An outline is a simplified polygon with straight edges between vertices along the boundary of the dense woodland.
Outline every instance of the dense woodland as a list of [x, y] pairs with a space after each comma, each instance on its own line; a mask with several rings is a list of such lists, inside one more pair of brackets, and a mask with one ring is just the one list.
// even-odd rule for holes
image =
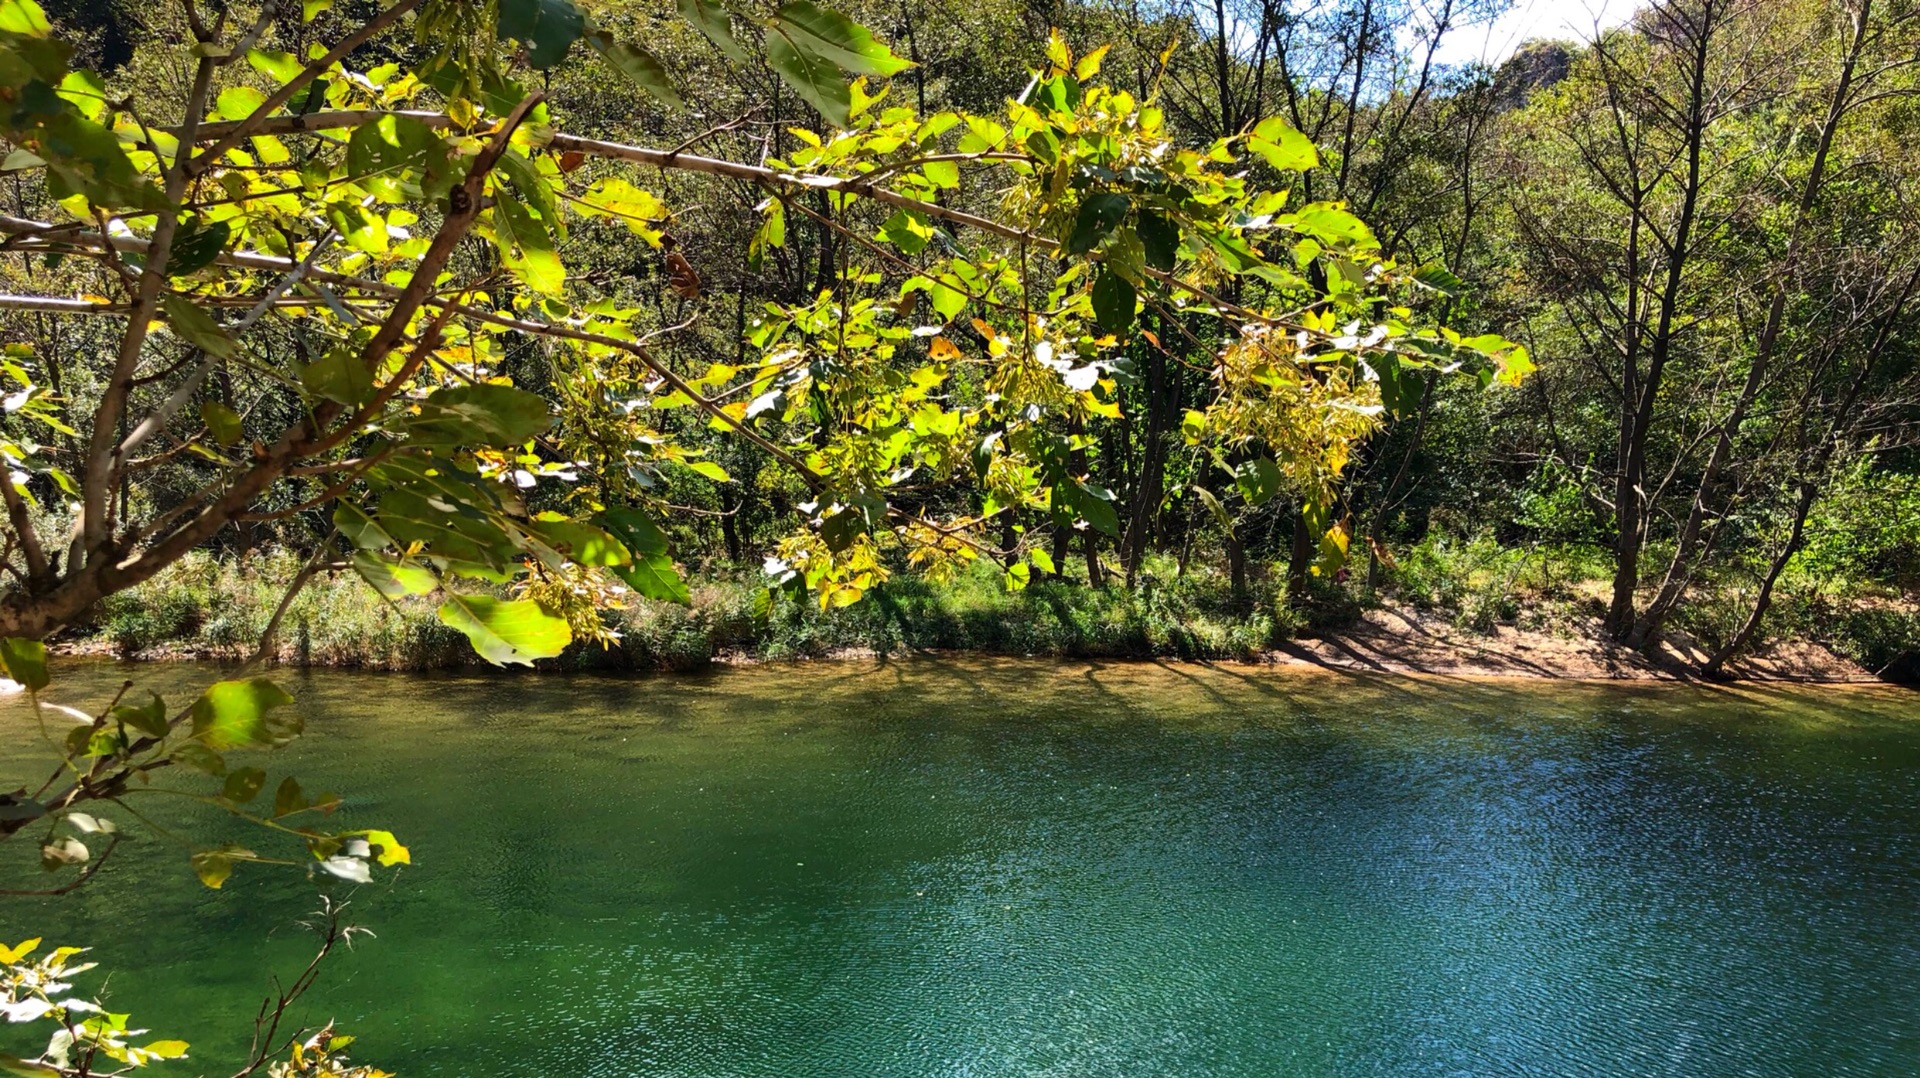
[[[1441, 47], [1501, 13], [1494, 0], [1216, 0], [1210, 5], [940, 3], [579, 5], [570, 0], [304, 0], [300, 5], [0, 0], [0, 337], [5, 394], [0, 662], [46, 723], [67, 723], [51, 779], [0, 796], [0, 837], [32, 834], [55, 891], [85, 884], [117, 846], [127, 798], [184, 775], [204, 802], [263, 825], [262, 842], [193, 850], [190, 865], [209, 888], [260, 862], [358, 883], [411, 857], [395, 834], [328, 823], [337, 801], [245, 761], [302, 733], [286, 693], [256, 669], [279, 657], [426, 665], [464, 655], [499, 665], [709, 657], [714, 647], [957, 646], [1023, 652], [1244, 655], [1387, 602], [1438, 610], [1477, 630], [1515, 622], [1651, 650], [1682, 637], [1699, 672], [1717, 676], [1778, 636], [1812, 636], [1890, 672], [1920, 654], [1920, 458], [1915, 452], [1920, 228], [1914, 227], [1920, 14], [1909, 0], [1659, 0], [1588, 42], [1533, 42], [1496, 67], [1440, 64]], [[179, 1056], [181, 1041], [131, 1042], [124, 1017], [61, 998], [76, 955], [27, 944], [1, 949], [8, 1018], [57, 1025], [28, 1075], [99, 1073]], [[130, 686], [96, 708], [43, 707], [48, 644], [96, 636], [134, 653], [173, 644], [249, 661], [184, 708]], [[313, 968], [267, 1005], [245, 1074], [374, 1074], [278, 1023]], [[328, 907], [321, 955], [351, 932]]]
[[[978, 520], [968, 552], [999, 565], [976, 586], [1101, 589], [1098, 605], [1131, 604], [1144, 586], [1179, 593], [1221, 622], [1266, 618], [1226, 653], [1387, 600], [1439, 607], [1477, 625], [1520, 618], [1644, 647], [1676, 627], [1700, 643], [1710, 672], [1774, 634], [1823, 636], [1877, 667], [1899, 665], [1915, 639], [1908, 597], [1920, 549], [1913, 435], [1914, 230], [1909, 226], [1913, 60], [1920, 24], [1903, 2], [1657, 4], [1593, 42], [1531, 42], [1496, 68], [1438, 63], [1442, 43], [1483, 32], [1502, 5], [1459, 0], [1330, 4], [849, 6], [910, 65], [865, 89], [922, 115], [989, 109], [1030, 89], [1054, 32], [1072, 48], [1106, 47], [1099, 78], [1158, 104], [1177, 143], [1201, 149], [1276, 115], [1313, 141], [1321, 166], [1300, 175], [1295, 203], [1342, 202], [1370, 226], [1379, 257], [1440, 284], [1411, 298], [1422, 317], [1466, 336], [1495, 332], [1525, 345], [1539, 371], [1514, 386], [1441, 369], [1367, 372], [1381, 399], [1352, 438], [1350, 458], [1303, 467], [1194, 437], [1189, 417], [1217, 403], [1211, 369], [1226, 326], [1205, 314], [1143, 305], [1137, 333], [1106, 358], [1100, 413], [1050, 420], [1096, 509], [984, 502], [977, 484], [908, 479], [895, 500], [949, 520]], [[933, 250], [969, 245], [967, 226], [939, 221], [897, 246], [887, 212], [836, 207], [825, 190], [770, 198], [755, 180], [668, 170], [644, 190], [672, 214], [648, 229], [584, 222], [565, 239], [566, 272], [633, 312], [631, 324], [686, 378], [759, 362], [767, 332], [862, 273], [876, 295], [914, 276]], [[743, 65], [668, 9], [610, 4], [593, 16], [623, 40], [644, 40], [674, 90], [666, 101], [579, 54], [541, 73], [549, 107], [570, 127], [613, 141], [733, 161], [792, 161], [822, 117], [762, 57]], [[699, 409], [654, 404], [650, 422], [716, 468], [663, 470], [655, 477], [673, 554], [692, 579], [722, 585], [750, 619], [753, 589], [792, 576], [795, 531], [825, 520], [803, 475]], [[110, 84], [188, 93], [184, 14], [79, 3], [54, 12]], [[165, 433], [130, 495], [164, 504], [218, 472], [189, 447], [205, 399], [267, 430], [297, 404], [270, 380], [231, 364], [213, 372]], [[200, 547], [226, 568], [277, 549], [308, 555], [333, 527], [313, 488], [284, 483]], [[570, 398], [568, 360], [549, 339], [500, 337], [499, 372], [577, 415], [546, 462], [606, 439], [592, 412], [620, 403]], [[275, 597], [238, 629], [199, 610], [151, 611], [171, 586], [94, 614], [93, 626], [128, 648], [255, 636]], [[111, 328], [19, 311], [14, 332], [58, 335], [34, 376], [56, 392], [85, 396]], [[926, 599], [911, 543], [877, 542], [862, 580]], [[1000, 191], [935, 191], [956, 209], [990, 210]], [[300, 32], [313, 41], [359, 16], [343, 3]], [[784, 408], [783, 386], [759, 383], [735, 404]], [[375, 41], [353, 56], [366, 71], [406, 55]], [[44, 289], [48, 266], [16, 260], [5, 269]], [[946, 341], [988, 348], [964, 316]], [[1007, 643], [978, 633], [930, 642], [992, 647]], [[27, 488], [42, 505], [60, 501], [51, 479]], [[904, 348], [892, 367], [907, 374], [926, 353]], [[44, 211], [16, 179], [17, 213]], [[301, 350], [298, 334], [248, 347]], [[44, 452], [84, 455], [55, 436]], [[1225, 300], [1263, 283], [1233, 279]], [[785, 243], [766, 243], [774, 213]]]

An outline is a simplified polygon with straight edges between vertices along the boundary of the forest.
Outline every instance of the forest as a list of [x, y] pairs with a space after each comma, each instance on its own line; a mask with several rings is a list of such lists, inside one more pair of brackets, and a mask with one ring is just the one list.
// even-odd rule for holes
[[[1229, 5], [1204, 11], [1124, 5], [847, 8], [894, 50], [843, 102], [796, 90], [769, 57], [744, 65], [673, 11], [612, 4], [592, 16], [612, 39], [648, 42], [640, 83], [582, 48], [539, 72], [547, 110], [598, 139], [714, 160], [846, 169], [858, 146], [808, 133], [850, 125], [887, 144], [904, 108], [936, 125], [1019, 98], [1036, 76], [1073, 65], [1153, 109], [1171, 145], [1206, 150], [1280, 122], [1312, 160], [1277, 207], [1344, 207], [1359, 222], [1301, 235], [1276, 266], [1225, 276], [1216, 296], [1141, 303], [1136, 325], [1083, 370], [1089, 396], [1023, 429], [1049, 443], [1004, 454], [1029, 476], [992, 475], [995, 452], [1015, 435], [959, 353], [991, 351], [1011, 326], [985, 327], [928, 268], [990, 236], [960, 219], [838, 203], [827, 189], [769, 193], [764, 179], [699, 168], [663, 169], [633, 180], [562, 172], [580, 221], [553, 239], [565, 269], [501, 261], [485, 285], [497, 310], [509, 280], [558, 303], [590, 290], [673, 374], [582, 361], [550, 336], [492, 333], [486, 374], [545, 397], [561, 415], [530, 474], [600, 467], [635, 438], [618, 493], [655, 504], [679, 584], [639, 590], [594, 566], [522, 584], [573, 624], [573, 666], [687, 666], [729, 649], [776, 656], [929, 647], [1028, 653], [1247, 657], [1386, 603], [1430, 612], [1472, 631], [1503, 623], [1648, 650], [1675, 636], [1709, 675], [1773, 639], [1817, 639], [1876, 672], [1909, 671], [1919, 628], [1911, 599], [1920, 513], [1914, 482], [1909, 161], [1912, 12], [1892, 3], [1657, 4], [1591, 43], [1532, 41], [1497, 66], [1441, 63], [1442, 45], [1483, 28], [1503, 5], [1465, 1]], [[415, 668], [471, 661], [462, 637], [401, 588], [384, 599], [349, 573], [324, 482], [278, 483], [149, 584], [103, 597], [69, 633], [121, 653], [248, 654], [308, 558], [322, 571], [291, 607], [280, 650], [306, 661]], [[1417, 321], [1465, 341], [1518, 343], [1528, 360], [1359, 363], [1339, 430], [1262, 448], [1219, 426], [1220, 308], [1363, 265]], [[851, 313], [890, 380], [948, 361], [970, 409], [949, 433], [976, 465], [877, 477], [888, 506], [845, 501], [862, 519], [848, 526], [796, 462], [826, 472], [820, 432], [849, 417], [820, 398], [817, 345], [847, 287], [876, 305]], [[244, 345], [254, 358], [135, 387], [138, 410], [166, 402], [112, 496], [160, 515], [220, 476], [232, 445], [268, 437], [301, 402], [274, 370], [313, 360], [321, 345], [265, 324]], [[83, 3], [49, 12], [104, 81], [162, 94], [149, 109], [176, 115], [191, 87], [185, 15]], [[98, 392], [112, 319], [76, 319], [18, 301], [3, 317], [34, 354], [14, 366], [14, 392], [76, 406]], [[87, 456], [84, 435], [37, 424], [30, 409], [10, 412], [20, 510], [63, 532], [61, 465]], [[324, 107], [419, 103], [394, 42], [374, 39], [353, 54], [356, 69], [402, 85], [329, 83]], [[88, 263], [54, 269], [54, 257], [7, 262], [10, 290], [78, 296], [111, 291]], [[990, 217], [1007, 192], [949, 175], [966, 153], [940, 163], [912, 197]], [[15, 174], [16, 216], [51, 221], [60, 211]], [[234, 94], [259, 93], [275, 76], [231, 65]], [[286, 45], [321, 40], [345, 10], [321, 13]], [[26, 544], [8, 548], [16, 582], [32, 576]], [[912, 535], [900, 511], [956, 530]], [[1338, 243], [1359, 253], [1337, 270], [1321, 253]], [[908, 407], [878, 418], [922, 436]], [[1022, 304], [1051, 299], [1024, 281]]]
[[[1211, 370], [1225, 325], [1191, 296], [1141, 307], [1137, 331], [1101, 354], [1091, 397], [1046, 419], [1037, 496], [993, 491], [994, 477], [888, 476], [889, 509], [854, 503], [860, 527], [827, 528], [834, 508], [791, 463], [692, 400], [718, 401], [797, 460], [838, 417], [815, 396], [806, 348], [843, 287], [898, 297], [889, 330], [948, 316], [932, 259], [975, 243], [965, 224], [835, 205], [828, 190], [769, 195], [761, 180], [700, 169], [662, 170], [653, 185], [607, 178], [559, 246], [567, 275], [608, 303], [692, 391], [645, 400], [642, 426], [687, 456], [635, 450], [632, 489], [656, 504], [691, 604], [675, 611], [591, 568], [535, 584], [550, 609], [570, 608], [577, 665], [686, 665], [729, 647], [801, 655], [837, 646], [1241, 657], [1387, 602], [1435, 611], [1465, 627], [1517, 624], [1646, 649], [1677, 632], [1708, 674], [1775, 637], [1817, 638], [1875, 670], [1905, 670], [1917, 632], [1909, 597], [1920, 521], [1913, 476], [1907, 177], [1911, 17], [1899, 4], [1658, 5], [1592, 43], [1531, 41], [1497, 67], [1440, 63], [1441, 47], [1497, 16], [1501, 5], [1449, 0], [1154, 10], [1146, 6], [848, 8], [896, 50], [851, 96], [874, 129], [901, 108], [939, 120], [1018, 98], [1033, 75], [1085, 49], [1087, 73], [1155, 108], [1173, 145], [1217, 146], [1274, 117], [1312, 145], [1290, 204], [1350, 209], [1364, 257], [1410, 281], [1391, 301], [1442, 332], [1524, 346], [1527, 366], [1361, 364], [1345, 429], [1325, 445], [1249, 447], [1204, 426], [1222, 404]], [[311, 661], [419, 667], [463, 661], [464, 641], [404, 592], [385, 600], [345, 573], [324, 482], [280, 483], [146, 589], [102, 598], [79, 631], [116, 650], [246, 654], [282, 598], [252, 560], [331, 567], [293, 607], [286, 647]], [[850, 152], [801, 133], [849, 121], [785, 83], [770, 60], [743, 66], [675, 12], [614, 5], [593, 15], [615, 39], [648, 41], [644, 82], [577, 55], [541, 72], [548, 110], [605, 140], [713, 159], [820, 167]], [[311, 360], [315, 343], [272, 330], [248, 338], [257, 360], [206, 370], [164, 423], [141, 428], [148, 451], [117, 494], [163, 510], [216, 478], [226, 460], [202, 405], [240, 420], [227, 444], [264, 436], [299, 404], [268, 371]], [[534, 455], [548, 471], [602, 463], [658, 373], [586, 397], [555, 340], [495, 333], [489, 373], [553, 402], [562, 425]], [[173, 112], [191, 87], [176, 16], [85, 3], [52, 12], [107, 83], [171, 88]], [[80, 401], [103, 380], [92, 335], [112, 326], [15, 308], [16, 336], [47, 342], [17, 373], [15, 391]], [[57, 462], [87, 455], [78, 435], [36, 426], [18, 412], [23, 511], [60, 517]], [[956, 351], [993, 349], [997, 333], [957, 311], [945, 336], [878, 343], [892, 379]], [[1229, 277], [1217, 298], [1231, 305], [1283, 274], [1325, 282], [1324, 235], [1306, 234], [1279, 269]], [[18, 291], [106, 291], [83, 270], [13, 259]], [[958, 211], [990, 211], [1003, 192], [941, 180], [922, 191]], [[936, 540], [873, 524], [903, 506], [963, 527]], [[984, 410], [955, 429], [982, 464], [1004, 425]], [[15, 179], [20, 218], [59, 216]], [[361, 59], [374, 78], [392, 68], [374, 41]], [[401, 105], [430, 89], [413, 84], [376, 93]], [[171, 403], [178, 384], [134, 390]], [[956, 373], [983, 400], [997, 388]], [[355, 103], [336, 81], [327, 107]], [[840, 611], [875, 585], [878, 602]], [[323, 41], [327, 13], [301, 33]], [[1062, 498], [1050, 468], [1078, 484]]]
[[[54, 890], [83, 885], [121, 841], [109, 815], [156, 776], [199, 775], [209, 805], [259, 824], [278, 853], [230, 842], [191, 853], [197, 879], [219, 890], [239, 865], [288, 864], [357, 883], [411, 859], [392, 831], [328, 825], [339, 800], [238, 761], [303, 733], [271, 667], [309, 664], [416, 670], [484, 664], [566, 670], [702, 666], [720, 654], [778, 657], [941, 650], [1017, 655], [1252, 659], [1393, 609], [1492, 638], [1505, 628], [1600, 643], [1711, 682], [1781, 644], [1812, 643], [1890, 679], [1920, 674], [1920, 297], [1913, 131], [1920, 121], [1920, 10], [1909, 0], [1656, 0], [1583, 40], [1532, 41], [1492, 65], [1444, 59], [1507, 9], [1500, 0], [1272, 0], [785, 4], [541, 0], [0, 1], [0, 324], [5, 511], [0, 662], [45, 723], [50, 653], [222, 659], [229, 675], [180, 708], [130, 682], [95, 711], [62, 708], [61, 771], [0, 798], [0, 837], [31, 832]], [[171, 1059], [181, 1042], [131, 1043], [124, 1018], [56, 999], [76, 952], [6, 948], [9, 1019], [60, 1022], [46, 1053], [16, 1073], [83, 1074]], [[366, 1073], [279, 1029], [283, 994], [242, 1074]], [[321, 955], [352, 932], [326, 918]]]

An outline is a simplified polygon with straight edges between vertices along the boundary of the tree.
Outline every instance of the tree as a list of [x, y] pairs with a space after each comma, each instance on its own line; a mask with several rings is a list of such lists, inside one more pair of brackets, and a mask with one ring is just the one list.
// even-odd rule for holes
[[[1871, 2], [1759, 4], [1726, 0], [1678, 0], [1650, 5], [1629, 28], [1601, 37], [1550, 101], [1527, 118], [1519, 217], [1530, 275], [1554, 310], [1553, 327], [1589, 365], [1593, 386], [1613, 401], [1611, 496], [1603, 498], [1615, 535], [1615, 568], [1606, 627], [1617, 638], [1635, 647], [1654, 644], [1683, 596], [1735, 547], [1729, 530], [1752, 526], [1776, 483], [1796, 488], [1810, 508], [1845, 421], [1832, 410], [1858, 410], [1865, 392], [1891, 403], [1901, 395], [1880, 361], [1903, 321], [1912, 255], [1899, 224], [1857, 215], [1857, 206], [1884, 201], [1904, 224], [1904, 202], [1869, 165], [1897, 100], [1906, 97], [1913, 15], [1908, 9]], [[1807, 510], [1784, 510], [1787, 536], [1762, 579], [1753, 614], [1708, 663], [1716, 671], [1752, 639]], [[1654, 540], [1671, 541], [1652, 594], [1642, 603], [1643, 553]], [[1806, 54], [1828, 58], [1816, 68], [1794, 62]]]
[[[935, 575], [992, 554], [1014, 588], [1054, 563], [1002, 518], [1047, 517], [1061, 530], [1118, 535], [1116, 501], [1086, 463], [1118, 406], [1143, 312], [1206, 356], [1211, 402], [1186, 416], [1186, 439], [1234, 469], [1250, 502], [1270, 497], [1284, 476], [1323, 523], [1352, 445], [1375, 427], [1382, 391], [1441, 368], [1518, 379], [1528, 362], [1511, 342], [1423, 325], [1403, 300], [1423, 284], [1382, 257], [1370, 230], [1341, 205], [1289, 195], [1288, 181], [1318, 166], [1314, 144], [1279, 118], [1190, 147], [1176, 140], [1154, 100], [1099, 84], [1102, 49], [1076, 57], [1056, 33], [1024, 92], [993, 114], [887, 105], [879, 80], [911, 68], [855, 21], [804, 0], [750, 16], [686, 0], [683, 16], [724, 57], [766, 67], [822, 121], [753, 163], [575, 133], [536, 82], [587, 50], [665, 107], [683, 99], [664, 62], [566, 0], [408, 0], [364, 10], [184, 7], [186, 82], [115, 85], [81, 69], [33, 0], [0, 0], [0, 126], [22, 194], [18, 215], [0, 219], [10, 274], [5, 428], [8, 588], [0, 597], [0, 662], [35, 694], [49, 682], [42, 639], [238, 525], [304, 523], [311, 552], [280, 610], [315, 573], [352, 570], [383, 596], [438, 594], [441, 618], [494, 664], [530, 663], [601, 631], [597, 608], [622, 593], [685, 601], [659, 517], [675, 484], [731, 480], [687, 428], [723, 433], [809, 491], [773, 565], [777, 583], [830, 605], [854, 602], [900, 565]], [[126, 693], [71, 725], [61, 772], [0, 802], [0, 835], [44, 824], [46, 866], [91, 874], [102, 810], [185, 768], [210, 777], [214, 805], [257, 820], [290, 857], [225, 846], [193, 856], [201, 880], [217, 888], [238, 863], [280, 860], [355, 880], [411, 856], [393, 834], [308, 824], [330, 806], [287, 775], [266, 808], [267, 773], [237, 756], [299, 735], [271, 681], [248, 676], [215, 684], [184, 710]], [[735, 317], [741, 344], [723, 358], [675, 343], [706, 310], [700, 252], [676, 236], [680, 212], [642, 183], [668, 174], [757, 195], [747, 263], [758, 268], [807, 243], [813, 279]], [[615, 235], [644, 243], [654, 302], [635, 305], [628, 281], [595, 265]], [[81, 1074], [92, 1064], [51, 1049], [39, 1066]]]

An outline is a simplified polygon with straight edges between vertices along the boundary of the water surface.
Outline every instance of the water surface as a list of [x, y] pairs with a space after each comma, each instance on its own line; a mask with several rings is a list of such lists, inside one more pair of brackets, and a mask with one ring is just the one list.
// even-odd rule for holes
[[[417, 865], [372, 887], [325, 886], [379, 935], [338, 958], [300, 1013], [359, 1034], [359, 1054], [405, 1076], [809, 1076], [1910, 1075], [1920, 1071], [1920, 731], [1909, 695], [1890, 690], [1715, 688], [1382, 678], [1231, 667], [913, 661], [747, 669], [673, 679], [286, 674], [310, 735], [264, 765], [347, 795], [349, 820], [399, 831]], [[294, 922], [314, 906], [315, 885], [293, 870], [246, 866], [217, 894], [194, 882], [181, 849], [142, 831], [87, 888], [60, 899], [0, 899], [0, 935], [92, 944], [112, 975], [111, 1002], [157, 1032], [188, 1038], [207, 1073], [239, 1052], [270, 962], [291, 972], [309, 945]], [[31, 724], [15, 707], [0, 718], [0, 782], [44, 778]], [[213, 815], [153, 798], [147, 810], [200, 841], [272, 842]], [[61, 671], [54, 698], [85, 706], [126, 672], [100, 665]], [[25, 848], [0, 851], [0, 887], [35, 883]], [[135, 675], [186, 687], [209, 670], [144, 667]]]

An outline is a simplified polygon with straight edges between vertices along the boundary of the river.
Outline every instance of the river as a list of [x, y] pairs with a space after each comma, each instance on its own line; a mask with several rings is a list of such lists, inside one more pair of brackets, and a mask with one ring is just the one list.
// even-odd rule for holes
[[[411, 1076], [655, 1076], [788, 1078], [1373, 1075], [1911, 1075], [1920, 1070], [1920, 728], [1912, 694], [1896, 690], [1474, 681], [1187, 665], [918, 660], [746, 668], [667, 678], [279, 674], [309, 724], [301, 743], [253, 762], [346, 795], [345, 819], [398, 832], [416, 863], [360, 888], [282, 867], [243, 865], [218, 893], [195, 882], [184, 850], [119, 814], [134, 837], [87, 887], [58, 899], [0, 899], [0, 937], [90, 945], [110, 976], [109, 1002], [158, 1034], [194, 1041], [194, 1059], [151, 1074], [216, 1073], [240, 1053], [270, 966], [291, 974], [311, 945], [296, 923], [325, 889], [377, 934], [336, 955], [298, 1015], [357, 1034], [356, 1057]], [[93, 707], [126, 674], [184, 690], [215, 675], [205, 667], [63, 666], [50, 698]], [[241, 838], [266, 853], [275, 842], [204, 807], [153, 796], [134, 805], [195, 842]], [[0, 779], [9, 787], [44, 778], [46, 758], [22, 705], [0, 713]], [[40, 882], [31, 847], [2, 850], [0, 887]], [[32, 1054], [18, 1028], [0, 1028], [0, 1048]]]

